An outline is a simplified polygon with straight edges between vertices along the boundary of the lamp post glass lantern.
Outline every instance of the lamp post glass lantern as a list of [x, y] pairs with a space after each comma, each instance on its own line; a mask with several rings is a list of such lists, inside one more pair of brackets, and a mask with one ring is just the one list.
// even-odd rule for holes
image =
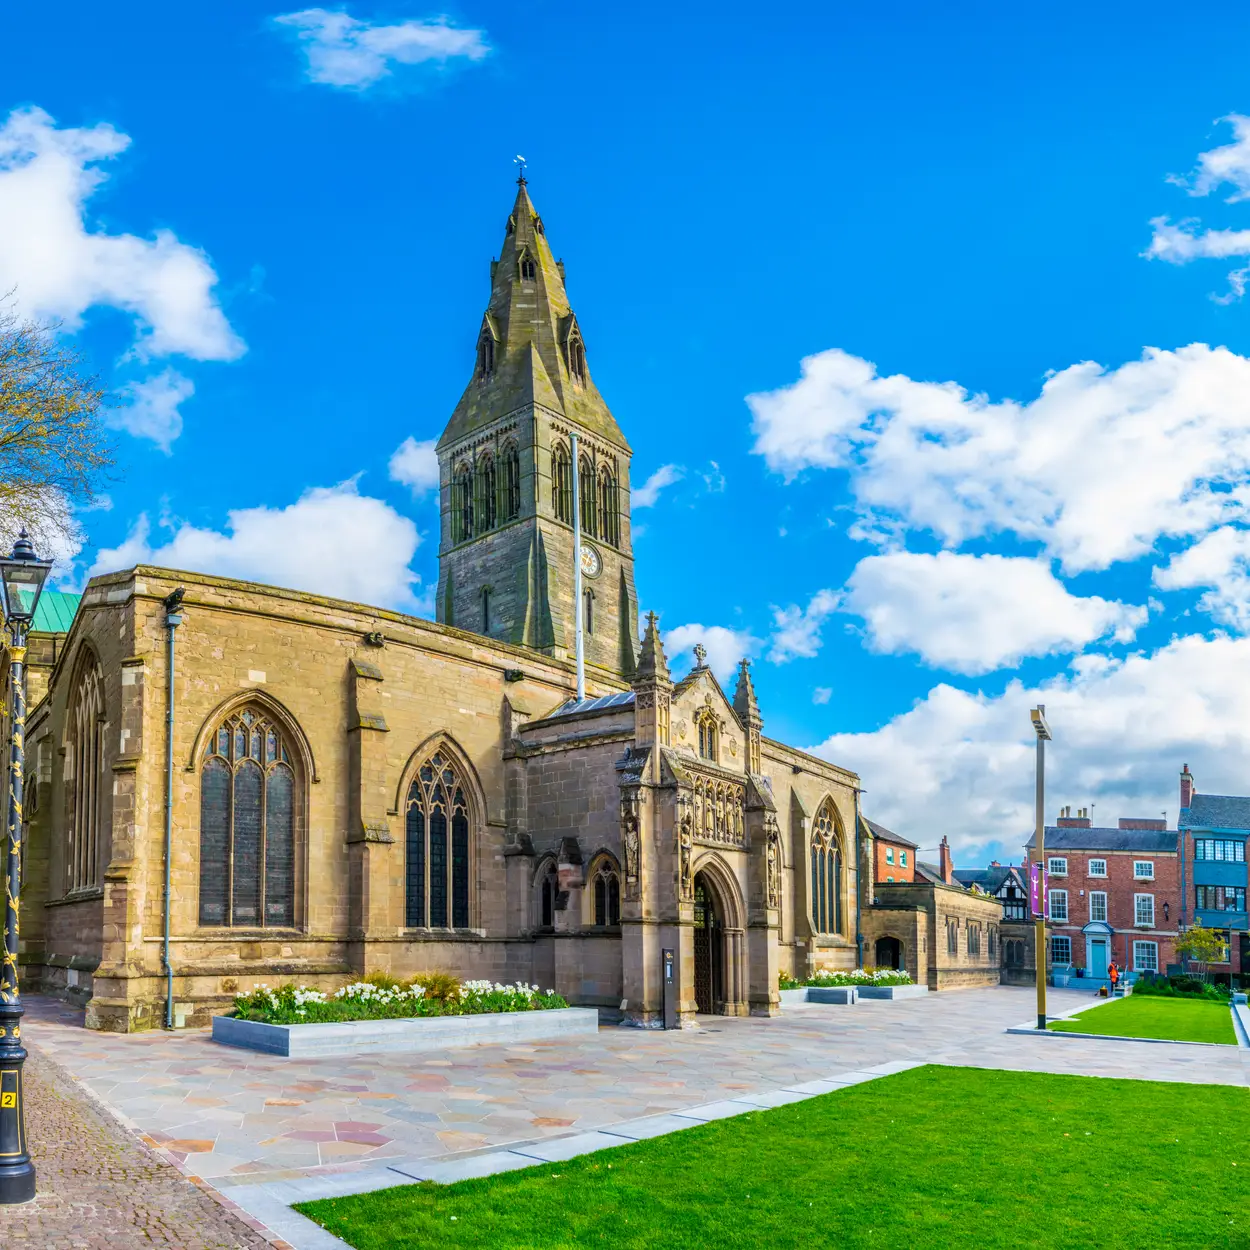
[[1035, 923], [1035, 957], [1037, 1000], [1037, 1029], [1045, 1031], [1047, 1026], [1046, 1003], [1046, 917], [1047, 895], [1045, 887], [1044, 798], [1045, 744], [1052, 736], [1045, 714], [1045, 706], [1040, 704], [1029, 712], [1036, 739], [1035, 806], [1035, 848], [1038, 878], [1038, 912]]
[[25, 1131], [22, 1070], [26, 1054], [21, 1042], [20, 1022], [23, 1014], [18, 983], [18, 944], [23, 806], [26, 642], [31, 623], [52, 560], [39, 560], [24, 529], [7, 558], [0, 558], [0, 592], [9, 639], [10, 739], [5, 870], [3, 965], [0, 969], [0, 1206], [31, 1201], [35, 1196], [35, 1170], [28, 1151]]

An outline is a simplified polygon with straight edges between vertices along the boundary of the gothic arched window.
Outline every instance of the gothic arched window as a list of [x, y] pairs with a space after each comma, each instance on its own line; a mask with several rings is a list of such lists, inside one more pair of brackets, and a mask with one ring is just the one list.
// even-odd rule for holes
[[290, 749], [281, 729], [258, 708], [247, 707], [228, 716], [208, 739], [201, 766], [200, 925], [212, 926], [257, 927], [271, 926], [290, 927], [295, 924], [296, 779]]
[[514, 520], [519, 514], [521, 507], [521, 491], [519, 453], [516, 444], [510, 442], [505, 446], [501, 455], [502, 485], [501, 501], [502, 505], [502, 521]]
[[585, 354], [584, 345], [580, 337], [575, 335], [569, 339], [567, 347], [568, 365], [571, 376], [579, 382], [584, 382], [586, 370]]
[[592, 590], [586, 589], [583, 593], [583, 629], [586, 634], [594, 634], [594, 595]]
[[619, 522], [616, 499], [616, 484], [608, 468], [604, 467], [600, 472], [598, 482], [598, 536], [615, 546], [619, 545]]
[[616, 926], [620, 924], [620, 890], [619, 875], [611, 861], [605, 858], [594, 871], [592, 875], [593, 909], [593, 922], [596, 927]]
[[569, 524], [573, 522], [572, 503], [572, 474], [570, 453], [567, 444], [558, 441], [552, 450], [552, 493], [553, 509], [557, 519]]
[[841, 845], [832, 800], [826, 799], [818, 811], [813, 823], [811, 846], [812, 892], [811, 910], [813, 926], [818, 934], [843, 934], [842, 886], [843, 866]]
[[490, 452], [485, 452], [478, 458], [476, 476], [476, 498], [474, 506], [474, 517], [477, 533], [483, 533], [495, 527], [497, 510], [497, 485], [495, 464]]
[[549, 929], [553, 928], [558, 894], [558, 880], [554, 864], [548, 862], [541, 872], [538, 890], [538, 928]]
[[715, 717], [710, 709], [705, 709], [697, 714], [699, 754], [702, 758], [712, 761], [717, 760], [717, 729]]
[[584, 533], [593, 537], [597, 535], [596, 480], [594, 468], [589, 458], [582, 456], [579, 462], [579, 488], [581, 515], [581, 528]]
[[455, 471], [452, 482], [451, 493], [451, 517], [453, 542], [461, 542], [472, 538], [474, 533], [474, 480], [472, 471], [467, 464], [461, 464]]
[[93, 888], [99, 886], [100, 834], [105, 779], [104, 774], [105, 727], [103, 690], [99, 667], [92, 652], [84, 650], [71, 711], [68, 753], [71, 763], [67, 780], [70, 791], [70, 814], [65, 881], [67, 890]]
[[531, 282], [535, 280], [536, 276], [536, 264], [532, 255], [528, 251], [522, 256], [520, 267], [521, 277], [523, 281]]
[[446, 752], [437, 752], [421, 765], [409, 788], [406, 812], [406, 926], [414, 928], [468, 928], [470, 921], [469, 876], [469, 812], [464, 783]]
[[476, 372], [483, 379], [490, 377], [493, 373], [495, 366], [495, 339], [488, 328], [483, 328], [478, 340]]

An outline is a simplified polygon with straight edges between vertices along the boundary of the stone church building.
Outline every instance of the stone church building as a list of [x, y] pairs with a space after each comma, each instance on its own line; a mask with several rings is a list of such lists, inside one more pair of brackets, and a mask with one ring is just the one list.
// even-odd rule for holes
[[[858, 781], [854, 774], [766, 737], [747, 661], [726, 693], [697, 649], [695, 668], [674, 683], [652, 614], [639, 640], [630, 527], [630, 447], [590, 376], [590, 357], [565, 292], [565, 277], [522, 178], [491, 275], [472, 376], [439, 442], [441, 529], [436, 621], [258, 584], [146, 566], [91, 579], [68, 631], [31, 639], [37, 681], [28, 729], [28, 835], [21, 917], [24, 982], [87, 1004], [89, 1026], [117, 1031], [161, 1025], [169, 994], [176, 1023], [200, 1021], [258, 982], [335, 986], [354, 973], [437, 971], [542, 985], [627, 1024], [663, 1023], [662, 952], [673, 950], [679, 1022], [692, 1024], [697, 1013], [770, 1014], [778, 1010], [778, 974], [856, 966]], [[573, 509], [583, 530], [586, 698], [575, 698]], [[573, 498], [572, 434], [579, 444], [579, 498]]]

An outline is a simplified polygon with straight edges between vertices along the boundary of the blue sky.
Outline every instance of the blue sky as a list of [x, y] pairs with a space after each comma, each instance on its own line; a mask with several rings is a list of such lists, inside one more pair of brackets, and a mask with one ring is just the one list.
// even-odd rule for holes
[[67, 580], [146, 558], [424, 611], [436, 572], [436, 508], [420, 452], [393, 460], [399, 447], [436, 438], [470, 375], [477, 328], [511, 199], [518, 151], [567, 279], [595, 378], [634, 447], [634, 484], [667, 482], [634, 516], [640, 602], [660, 612], [676, 665], [701, 636], [722, 673], [751, 652], [767, 731], [862, 772], [868, 812], [931, 848], [947, 833], [965, 862], [1013, 852], [1030, 823], [1029, 704], [1045, 701], [1055, 724], [1051, 806], [1095, 804], [1103, 816], [1176, 814], [1175, 773], [1188, 761], [1204, 791], [1246, 792], [1250, 737], [1241, 711], [1250, 688], [1250, 315], [1240, 294], [1250, 246], [1250, 87], [1243, 64], [1250, 17], [1239, 5], [1067, 5], [667, 5], [531, 3], [312, 9], [234, 2], [211, 12], [137, 3], [118, 11], [81, 3], [5, 15], [0, 57], [0, 285], [35, 316], [59, 316], [124, 403], [116, 414], [119, 475], [82, 523]]

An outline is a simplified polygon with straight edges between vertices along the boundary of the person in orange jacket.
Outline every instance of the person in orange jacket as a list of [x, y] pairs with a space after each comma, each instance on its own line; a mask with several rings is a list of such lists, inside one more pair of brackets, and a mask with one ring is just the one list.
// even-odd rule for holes
[[1113, 994], [1120, 976], [1120, 971], [1118, 967], [1113, 961], [1110, 965], [1109, 970], [1109, 975]]

